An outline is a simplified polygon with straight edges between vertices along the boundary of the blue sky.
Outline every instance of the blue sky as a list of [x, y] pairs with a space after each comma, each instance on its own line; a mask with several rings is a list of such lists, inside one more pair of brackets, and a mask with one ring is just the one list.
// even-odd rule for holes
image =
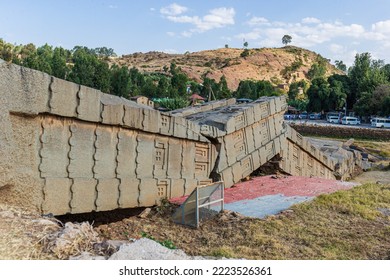
[[352, 64], [356, 53], [370, 52], [374, 59], [383, 59], [390, 64], [390, 0], [330, 0], [324, 1], [310, 0], [252, 0], [164, 1], [141, 0], [135, 1], [113, 0], [56, 0], [36, 0], [32, 1], [12, 0], [0, 0], [2, 14], [0, 18], [0, 37], [9, 42], [20, 44], [33, 43], [39, 46], [47, 43], [54, 46], [62, 46], [69, 49], [76, 45], [86, 46], [91, 48], [105, 46], [113, 48], [119, 55], [137, 52], [160, 51], [172, 53], [181, 53], [220, 48], [225, 46], [241, 48], [245, 39], [251, 48], [272, 47], [282, 47], [281, 39], [284, 34], [292, 35], [292, 45], [310, 49], [333, 61], [342, 59], [348, 66]]

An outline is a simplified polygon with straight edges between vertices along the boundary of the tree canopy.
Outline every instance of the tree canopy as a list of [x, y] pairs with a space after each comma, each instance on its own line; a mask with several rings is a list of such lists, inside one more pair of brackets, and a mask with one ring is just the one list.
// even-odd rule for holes
[[292, 39], [293, 38], [289, 35], [284, 35], [282, 38], [282, 42], [285, 46], [286, 45], [290, 43], [291, 43]]

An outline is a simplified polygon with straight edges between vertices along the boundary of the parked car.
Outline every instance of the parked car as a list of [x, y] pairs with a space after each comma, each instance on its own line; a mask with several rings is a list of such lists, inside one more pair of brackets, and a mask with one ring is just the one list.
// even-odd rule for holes
[[390, 119], [386, 118], [382, 118], [376, 117], [371, 119], [371, 126], [379, 128], [390, 128]]
[[330, 123], [334, 123], [339, 124], [339, 117], [337, 116], [329, 116], [328, 119], [329, 124]]
[[352, 117], [344, 116], [341, 121], [343, 123], [341, 124], [348, 125], [360, 125], [361, 123], [359, 119], [355, 117]]
[[317, 120], [321, 118], [321, 114], [319, 113], [312, 113], [309, 115], [309, 119], [313, 120]]
[[302, 112], [304, 113], [299, 114], [298, 118], [301, 119], [307, 119], [308, 117], [308, 116], [307, 112]]

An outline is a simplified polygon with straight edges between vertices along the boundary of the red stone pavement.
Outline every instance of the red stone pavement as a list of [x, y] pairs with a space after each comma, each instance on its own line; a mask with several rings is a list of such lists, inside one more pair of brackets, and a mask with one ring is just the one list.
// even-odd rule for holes
[[[225, 189], [224, 198], [225, 203], [229, 203], [237, 201], [253, 199], [261, 196], [281, 194], [285, 196], [306, 196], [310, 197], [317, 196], [321, 194], [330, 193], [340, 190], [350, 189], [357, 184], [354, 183], [346, 182], [328, 179], [303, 177], [304, 176], [281, 176], [271, 175], [269, 176], [264, 176], [252, 178], [251, 180], [235, 184], [232, 188]], [[173, 203], [182, 204], [187, 197], [184, 197], [174, 198], [170, 200]]]

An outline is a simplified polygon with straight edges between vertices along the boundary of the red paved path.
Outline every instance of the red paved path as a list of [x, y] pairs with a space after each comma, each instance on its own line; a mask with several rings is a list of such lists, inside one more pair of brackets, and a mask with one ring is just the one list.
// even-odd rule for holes
[[[321, 194], [334, 192], [338, 190], [348, 189], [352, 188], [355, 184], [335, 180], [297, 176], [285, 176], [277, 177], [273, 175], [269, 176], [257, 177], [245, 182], [242, 182], [237, 184], [231, 188], [225, 190], [225, 203], [229, 203], [242, 200], [252, 199], [263, 196], [281, 194], [285, 196], [307, 196], [311, 197], [320, 195]], [[186, 197], [181, 197], [169, 200], [173, 203], [181, 204], [185, 201]]]

